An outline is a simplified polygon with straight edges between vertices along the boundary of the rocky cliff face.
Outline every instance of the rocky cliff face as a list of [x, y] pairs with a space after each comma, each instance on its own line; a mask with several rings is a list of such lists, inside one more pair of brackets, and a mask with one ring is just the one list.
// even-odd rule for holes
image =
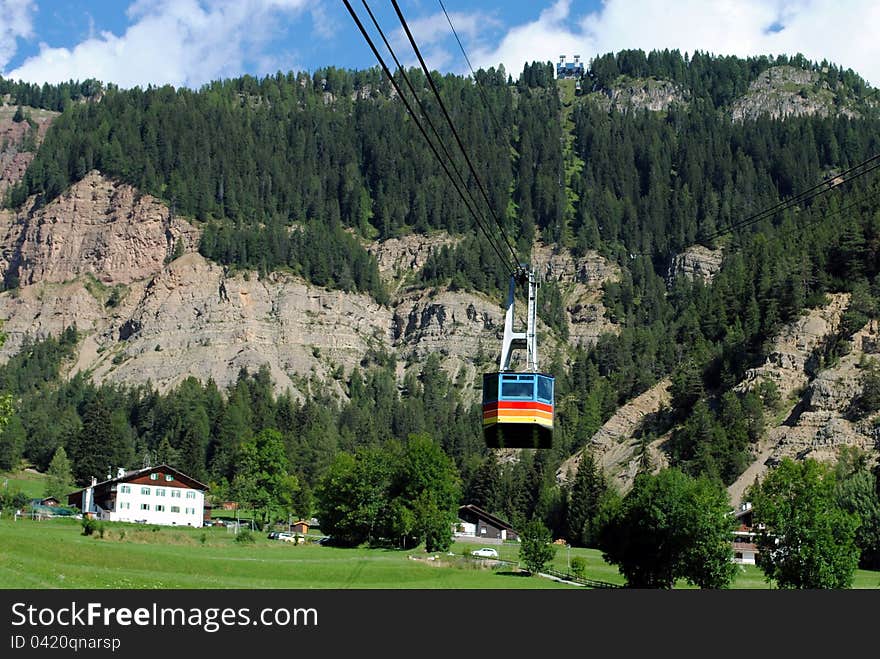
[[[154, 384], [163, 392], [191, 374], [202, 380], [213, 378], [221, 387], [235, 380], [241, 367], [252, 371], [267, 363], [279, 391], [305, 392], [314, 380], [342, 392], [349, 373], [371, 354], [389, 353], [397, 357], [401, 375], [406, 364], [416, 363], [430, 353], [439, 351], [450, 374], [475, 383], [483, 370], [496, 368], [503, 324], [502, 301], [480, 294], [414, 288], [412, 281], [432, 249], [455, 241], [447, 235], [410, 236], [369, 246], [394, 294], [389, 307], [378, 306], [369, 296], [322, 289], [280, 272], [259, 279], [254, 273], [228, 273], [222, 266], [208, 262], [197, 253], [199, 229], [171, 213], [161, 201], [93, 172], [47, 206], [6, 215], [0, 223], [0, 263], [7, 274], [17, 276], [20, 286], [0, 294], [0, 317], [9, 336], [0, 357], [13, 355], [26, 336], [56, 335], [73, 322], [85, 336], [71, 372], [84, 371], [99, 381]], [[541, 263], [563, 275], [572, 300], [590, 300], [593, 316], [582, 321], [572, 340], [589, 340], [610, 325], [603, 317], [601, 283], [618, 272], [595, 253], [578, 260], [557, 256], [538, 246]], [[168, 261], [179, 241], [184, 245], [184, 256]], [[517, 305], [518, 319], [524, 318], [524, 305]]]
[[617, 331], [617, 326], [606, 318], [606, 309], [602, 302], [602, 285], [606, 282], [620, 281], [620, 267], [610, 263], [597, 253], [592, 251], [579, 258], [575, 258], [567, 251], [555, 251], [552, 247], [537, 242], [532, 251], [531, 259], [537, 275], [544, 281], [557, 283], [560, 287], [567, 314], [569, 341], [572, 345], [581, 344], [585, 346], [593, 344], [602, 333], [613, 333]]
[[592, 93], [588, 96], [606, 110], [612, 110], [624, 113], [633, 110], [647, 110], [655, 112], [666, 111], [673, 107], [686, 107], [689, 101], [689, 94], [673, 82], [666, 80], [651, 78], [631, 78], [623, 76], [609, 89]]
[[21, 180], [47, 130], [58, 113], [34, 108], [24, 108], [33, 125], [27, 121], [14, 122], [13, 119], [18, 107], [4, 102], [0, 106], [0, 198], [2, 198], [8, 188]]
[[[779, 332], [764, 365], [748, 371], [746, 377], [735, 389], [741, 392], [750, 390], [766, 380], [776, 384], [780, 397], [778, 409], [766, 412], [767, 431], [753, 449], [754, 461], [728, 490], [734, 505], [741, 503], [745, 489], [783, 458], [802, 459], [808, 457], [828, 461], [836, 460], [842, 446], [855, 446], [870, 452], [876, 452], [880, 437], [877, 414], [869, 418], [853, 419], [850, 413], [851, 404], [861, 393], [861, 376], [865, 364], [873, 360], [880, 366], [880, 324], [873, 321], [851, 338], [852, 350], [832, 367], [815, 372], [812, 354], [837, 328], [849, 302], [849, 294], [834, 294], [825, 307], [811, 310]], [[612, 483], [624, 494], [630, 489], [640, 464], [642, 451], [646, 449], [653, 470], [669, 464], [663, 448], [671, 433], [662, 434], [644, 449], [640, 437], [646, 422], [670, 402], [669, 383], [667, 379], [619, 408], [579, 452], [562, 463], [556, 474], [559, 483], [573, 480], [584, 451], [591, 451]]]
[[[573, 481], [584, 452], [591, 451], [612, 484], [622, 493], [628, 492], [639, 469], [641, 445], [640, 435], [646, 421], [670, 402], [670, 380], [667, 378], [621, 407], [610, 418], [591, 438], [583, 449], [561, 464], [556, 474], [557, 482], [561, 483]], [[655, 470], [667, 465], [668, 461], [662, 450], [662, 443], [668, 438], [664, 436], [653, 441], [647, 448], [649, 460]]]
[[127, 284], [147, 278], [160, 270], [180, 239], [185, 251], [195, 251], [198, 245], [199, 232], [187, 222], [173, 217], [166, 206], [150, 195], [141, 195], [131, 186], [114, 184], [93, 171], [46, 207], [33, 211], [21, 212], [7, 235], [4, 255], [8, 269], [23, 286], [43, 282], [63, 282], [89, 273], [104, 284]]
[[389, 312], [366, 296], [312, 288], [291, 277], [274, 274], [262, 279], [242, 273], [227, 278], [222, 267], [208, 262], [198, 254], [188, 254], [169, 264], [143, 285], [132, 289], [131, 312], [121, 314], [118, 320], [90, 337], [98, 354], [95, 360], [87, 350], [81, 354], [78, 368], [91, 371], [96, 379], [136, 383], [151, 380], [162, 390], [192, 374], [203, 380], [210, 377], [222, 385], [231, 382], [242, 367], [252, 372], [267, 363], [277, 388], [303, 394], [311, 377], [332, 384], [354, 368], [370, 348], [389, 349]]
[[453, 247], [460, 240], [442, 232], [428, 236], [413, 234], [399, 238], [393, 238], [380, 242], [372, 243], [366, 246], [368, 252], [376, 257], [378, 267], [380, 275], [393, 294], [398, 293], [405, 284], [416, 276], [434, 250], [447, 246]]
[[764, 115], [774, 119], [810, 115], [817, 115], [822, 117], [842, 115], [851, 118], [856, 118], [861, 115], [846, 103], [841, 103], [826, 82], [821, 81], [818, 73], [789, 66], [775, 66], [766, 71], [750, 85], [748, 92], [733, 103], [730, 110], [733, 121], [752, 120]]
[[861, 365], [873, 362], [875, 367], [880, 360], [864, 349], [872, 350], [878, 337], [876, 323], [870, 323], [852, 337], [851, 351], [831, 367], [820, 371], [809, 383], [796, 409], [777, 435], [777, 444], [769, 458], [771, 465], [785, 457], [798, 458], [810, 457], [826, 461], [835, 461], [841, 446], [855, 446], [864, 450], [874, 449], [878, 438], [873, 419], [854, 417], [851, 413], [852, 404], [862, 392], [861, 377], [863, 372]]
[[849, 302], [849, 294], [838, 294], [830, 296], [830, 303], [821, 308], [811, 310], [796, 321], [785, 327], [775, 338], [764, 365], [747, 371], [745, 379], [735, 389], [741, 392], [749, 391], [765, 380], [775, 383], [782, 400], [786, 400], [797, 391], [803, 389], [809, 382], [808, 364], [813, 350], [839, 327], [841, 317]]
[[816, 372], [811, 353], [836, 330], [849, 302], [848, 293], [831, 296], [830, 304], [821, 309], [814, 309], [780, 333], [765, 364], [747, 372], [747, 378], [736, 388], [741, 391], [751, 389], [766, 379], [777, 384], [781, 401], [776, 418], [783, 420], [769, 427], [765, 435], [754, 448], [755, 459], [748, 469], [728, 489], [735, 506], [741, 501], [745, 490], [783, 458], [802, 459], [808, 457], [829, 461], [835, 461], [841, 446], [849, 445], [868, 450], [876, 449], [876, 433], [867, 421], [854, 422], [847, 418], [849, 406], [861, 391], [858, 365], [864, 355], [875, 347], [878, 335], [872, 323], [852, 337], [852, 351], [832, 367]]
[[670, 286], [678, 277], [684, 277], [691, 280], [699, 279], [708, 284], [721, 268], [723, 257], [723, 250], [712, 250], [700, 245], [693, 245], [674, 257], [667, 272], [667, 282]]

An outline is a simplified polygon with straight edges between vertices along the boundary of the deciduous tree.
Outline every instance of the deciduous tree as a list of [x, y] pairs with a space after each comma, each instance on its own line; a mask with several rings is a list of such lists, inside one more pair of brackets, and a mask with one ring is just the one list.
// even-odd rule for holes
[[644, 473], [637, 475], [632, 489], [624, 498], [619, 509], [601, 531], [600, 544], [605, 560], [615, 565], [626, 578], [628, 587], [645, 588], [672, 588], [678, 578], [703, 588], [726, 588], [732, 580], [735, 570], [732, 560], [732, 533], [734, 522], [726, 492], [719, 483], [703, 478], [692, 478], [676, 469], [665, 469], [654, 475]]
[[761, 482], [751, 488], [747, 495], [753, 505], [754, 523], [760, 530], [758, 537], [758, 565], [768, 581], [782, 588], [818, 589], [823, 588], [847, 588], [851, 585], [859, 557], [855, 536], [859, 523], [858, 515], [841, 509], [835, 497], [835, 475], [829, 467], [812, 459], [797, 462], [786, 458]]

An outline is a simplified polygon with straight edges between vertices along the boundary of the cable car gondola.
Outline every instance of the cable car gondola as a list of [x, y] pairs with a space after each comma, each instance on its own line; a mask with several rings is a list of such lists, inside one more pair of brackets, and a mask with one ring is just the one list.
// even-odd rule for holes
[[[533, 272], [522, 270], [518, 274], [511, 275], [499, 372], [484, 373], [482, 407], [484, 440], [488, 448], [517, 448], [544, 449], [551, 448], [554, 416], [554, 376], [539, 372], [537, 359], [536, 308], [537, 283]], [[526, 332], [513, 332], [514, 293], [517, 281], [528, 283], [528, 307]], [[527, 352], [526, 371], [520, 372], [510, 370], [511, 351], [524, 348]]]

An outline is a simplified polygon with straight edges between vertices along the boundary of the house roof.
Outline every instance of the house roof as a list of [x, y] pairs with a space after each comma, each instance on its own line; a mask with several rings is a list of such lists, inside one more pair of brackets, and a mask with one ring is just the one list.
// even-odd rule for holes
[[[93, 487], [100, 488], [117, 483], [121, 483], [136, 480], [146, 474], [158, 472], [169, 473], [175, 476], [175, 479], [185, 484], [194, 489], [208, 490], [208, 486], [192, 477], [164, 463], [163, 464], [125, 472], [123, 475], [96, 483]], [[71, 496], [80, 492], [88, 488], [81, 488], [67, 495]], [[167, 482], [162, 485], [168, 486]]]
[[513, 527], [508, 523], [477, 506], [472, 504], [466, 504], [459, 507], [459, 515], [462, 511], [467, 510], [479, 517], [499, 528], [507, 530], [514, 531]]

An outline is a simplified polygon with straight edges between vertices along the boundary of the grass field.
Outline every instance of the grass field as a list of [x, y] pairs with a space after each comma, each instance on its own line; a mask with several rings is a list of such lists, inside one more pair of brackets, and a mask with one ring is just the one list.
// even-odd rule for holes
[[446, 556], [449, 567], [439, 567], [441, 561], [411, 560], [408, 554], [425, 558], [424, 552], [334, 548], [317, 545], [294, 545], [267, 540], [261, 533], [253, 545], [238, 545], [224, 528], [151, 530], [158, 527], [121, 524], [105, 524], [105, 538], [81, 536], [79, 523], [63, 520], [14, 522], [0, 519], [0, 588], [128, 588], [145, 589], [192, 588], [203, 589], [270, 588], [453, 589], [568, 588], [549, 579], [521, 577], [508, 568], [496, 571], [460, 555]]
[[[430, 561], [424, 551], [334, 548], [315, 544], [295, 545], [268, 540], [259, 533], [253, 545], [240, 545], [225, 528], [195, 529], [158, 527], [117, 523], [105, 524], [104, 538], [82, 536], [79, 523], [71, 520], [36, 521], [0, 519], [0, 588], [30, 588], [165, 589], [184, 588], [207, 589], [348, 589], [471, 589], [572, 588], [545, 578], [521, 576], [513, 566], [487, 567], [487, 563], [470, 558], [468, 553], [478, 545], [455, 542], [449, 554], [433, 554], [437, 559]], [[565, 572], [569, 557], [582, 556], [587, 562], [587, 578], [623, 585], [623, 580], [615, 567], [605, 563], [597, 550], [560, 547], [552, 566]], [[756, 567], [744, 566], [732, 587], [740, 589], [767, 589], [762, 573]], [[880, 588], [880, 573], [858, 570], [854, 588]], [[518, 546], [512, 543], [499, 546], [501, 560], [518, 561]]]
[[10, 492], [20, 491], [30, 498], [41, 498], [45, 496], [45, 492], [46, 478], [45, 474], [29, 471], [18, 471], [14, 472], [0, 472], [0, 486]]

